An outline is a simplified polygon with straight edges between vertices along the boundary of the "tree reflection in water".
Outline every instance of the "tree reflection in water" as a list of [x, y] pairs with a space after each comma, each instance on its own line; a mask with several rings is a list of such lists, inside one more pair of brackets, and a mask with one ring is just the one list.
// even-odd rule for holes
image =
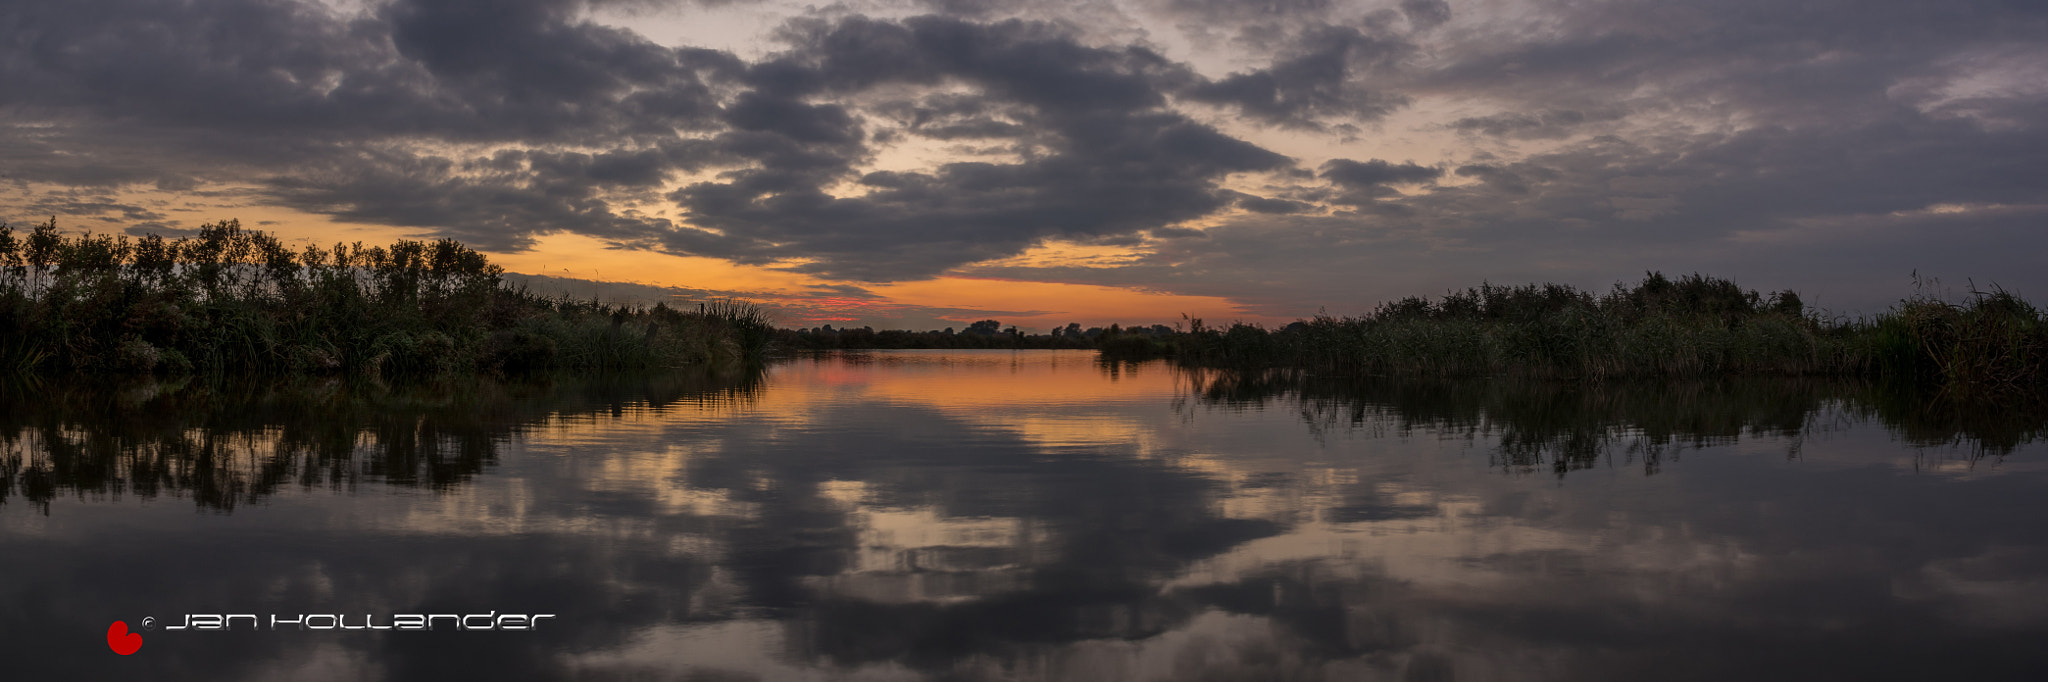
[[759, 391], [759, 372], [729, 376], [674, 372], [636, 375], [532, 376], [508, 379], [454, 378], [392, 385], [381, 381], [294, 377], [202, 380], [193, 377], [55, 381], [24, 378], [0, 384], [0, 505], [24, 502], [46, 512], [55, 495], [188, 497], [203, 508], [226, 511], [267, 498], [285, 487], [351, 490], [364, 481], [442, 491], [462, 484], [496, 462], [500, 445], [549, 420], [593, 412], [616, 412], [630, 404], [642, 409], [748, 401]]
[[1765, 378], [1700, 381], [1582, 383], [1519, 379], [1450, 380], [1326, 378], [1293, 370], [1250, 371], [1181, 369], [1190, 393], [1201, 405], [1243, 408], [1283, 404], [1299, 410], [1312, 433], [1341, 428], [1391, 428], [1398, 432], [1419, 431], [1496, 441], [1494, 464], [1520, 473], [1546, 469], [1559, 476], [1605, 462], [1640, 463], [1646, 473], [1655, 474], [1666, 458], [1689, 449], [1733, 444], [1740, 438], [1773, 436], [1786, 442], [1788, 455], [1797, 457], [1803, 437], [1843, 426], [1839, 419], [1881, 422], [1899, 441], [1918, 448], [1960, 448], [1966, 460], [2003, 457], [2048, 435], [2048, 410], [2039, 405], [1973, 403], [1942, 393], [1843, 381]]
[[[0, 507], [0, 551], [39, 560], [0, 565], [0, 630], [28, 649], [68, 653], [22, 661], [25, 677], [105, 676], [114, 656], [74, 646], [112, 619], [201, 611], [389, 613], [497, 608], [562, 613], [561, 627], [523, 639], [460, 633], [211, 637], [156, 632], [135, 665], [154, 678], [280, 678], [323, 667], [366, 678], [645, 679], [1589, 679], [2024, 678], [2048, 668], [2032, 644], [2048, 634], [2048, 531], [2031, 519], [2048, 512], [2033, 454], [2042, 433], [2039, 413], [2000, 413], [1852, 385], [1784, 381], [1594, 386], [1504, 382], [1337, 382], [1281, 373], [1181, 372], [1161, 364], [1096, 363], [1084, 356], [1001, 353], [827, 357], [779, 365], [766, 377], [654, 376], [389, 386], [339, 383], [11, 387], [4, 419], [11, 495]], [[1913, 449], [1955, 459], [1923, 472], [1895, 464]], [[148, 497], [190, 498], [207, 514], [127, 501]]]

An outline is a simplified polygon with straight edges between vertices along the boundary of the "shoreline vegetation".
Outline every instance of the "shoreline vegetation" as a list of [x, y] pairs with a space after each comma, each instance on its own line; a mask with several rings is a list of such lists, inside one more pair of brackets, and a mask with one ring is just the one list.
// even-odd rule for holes
[[243, 229], [235, 219], [203, 225], [193, 237], [61, 235], [54, 218], [21, 234], [0, 223], [0, 375], [59, 371], [98, 373], [279, 373], [390, 376], [570, 369], [615, 370], [684, 367], [729, 368], [757, 364], [765, 357], [773, 328], [760, 309], [741, 301], [709, 300], [692, 312], [667, 306], [635, 307], [546, 296], [501, 281], [502, 268], [455, 240], [397, 242], [386, 247], [356, 243], [293, 248], [261, 230]]
[[0, 375], [73, 370], [96, 373], [285, 373], [387, 376], [543, 370], [602, 370], [754, 366], [773, 352], [848, 349], [1072, 348], [1097, 350], [1109, 361], [1167, 358], [1186, 367], [1293, 370], [1340, 377], [1511, 377], [1590, 380], [1773, 376], [1851, 378], [1973, 396], [2048, 395], [2048, 315], [1996, 285], [1957, 302], [1938, 298], [1935, 283], [1916, 279], [1916, 292], [1889, 310], [1867, 318], [1830, 318], [1806, 307], [1794, 291], [1761, 294], [1728, 280], [1696, 274], [1672, 278], [1657, 272], [1599, 294], [1560, 284], [1483, 285], [1435, 298], [1407, 297], [1355, 318], [1320, 315], [1273, 329], [1253, 324], [1207, 325], [1202, 321], [1086, 329], [1074, 324], [1036, 335], [986, 319], [956, 330], [776, 329], [760, 308], [737, 300], [706, 300], [697, 310], [612, 304], [539, 294], [501, 279], [502, 269], [455, 240], [293, 247], [233, 220], [204, 225], [192, 237], [62, 235], [54, 218], [21, 235], [0, 223]]
[[1274, 330], [1241, 323], [1217, 329], [1192, 320], [1187, 331], [1161, 337], [1105, 339], [1102, 352], [1117, 357], [1169, 356], [1185, 364], [1213, 367], [1284, 367], [1345, 376], [1526, 377], [1598, 379], [1698, 378], [1732, 376], [1853, 377], [1981, 395], [2048, 391], [2048, 317], [2023, 299], [1995, 286], [1959, 302], [1943, 301], [1931, 292], [1937, 285], [1916, 279], [1916, 294], [1867, 319], [1829, 318], [1806, 308], [1794, 291], [1764, 295], [1726, 280], [1696, 274], [1674, 279], [1653, 271], [1633, 286], [1619, 284], [1602, 296], [1564, 285], [1482, 286], [1434, 299], [1411, 297], [1384, 304], [1366, 316], [1341, 318], [1322, 315]]
[[1593, 379], [1690, 379], [1728, 376], [1844, 377], [1904, 386], [1933, 387], [1960, 395], [2040, 394], [2048, 388], [2048, 317], [2023, 299], [1994, 286], [1958, 303], [1937, 299], [1933, 283], [1920, 281], [1915, 295], [1870, 318], [1829, 318], [1806, 308], [1792, 290], [1765, 296], [1725, 280], [1696, 274], [1673, 279], [1653, 271], [1634, 286], [1620, 285], [1600, 296], [1565, 285], [1483, 286], [1435, 299], [1412, 297], [1383, 305], [1367, 316], [1348, 318], [1321, 316], [1272, 331], [1242, 323], [1218, 330], [1192, 320], [1190, 331], [1165, 338], [1106, 344], [1104, 352], [1116, 355], [1164, 355], [1201, 366], [1278, 366], [1350, 376], [1525, 377]]

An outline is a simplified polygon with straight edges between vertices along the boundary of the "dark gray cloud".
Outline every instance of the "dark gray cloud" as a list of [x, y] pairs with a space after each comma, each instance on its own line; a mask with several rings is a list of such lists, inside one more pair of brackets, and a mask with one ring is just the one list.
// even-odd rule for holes
[[580, 2], [537, 0], [498, 2], [391, 2], [366, 15], [345, 16], [316, 3], [269, 0], [175, 3], [140, 0], [87, 0], [79, 2], [30, 2], [7, 11], [0, 23], [15, 37], [0, 77], [7, 93], [0, 104], [134, 120], [170, 133], [179, 129], [234, 132], [244, 136], [282, 135], [342, 142], [410, 135], [486, 140], [561, 140], [661, 130], [647, 124], [657, 121], [683, 127], [706, 124], [716, 110], [700, 72], [712, 75], [738, 67], [730, 57], [703, 50], [675, 50], [655, 45], [629, 32], [574, 20]]
[[1288, 214], [1309, 212], [1315, 210], [1316, 206], [1310, 203], [1279, 198], [1263, 197], [1247, 194], [1240, 194], [1237, 199], [1237, 206], [1253, 213], [1272, 214]]
[[1159, 9], [1178, 15], [1210, 22], [1244, 22], [1296, 17], [1320, 18], [1328, 15], [1335, 5], [1331, 0], [1272, 0], [1261, 2], [1245, 2], [1233, 0], [1165, 0]]
[[1398, 184], [1430, 183], [1443, 174], [1442, 169], [1420, 166], [1412, 163], [1394, 164], [1377, 158], [1362, 162], [1339, 158], [1330, 160], [1322, 166], [1319, 177], [1330, 181], [1343, 190], [1327, 199], [1330, 203], [1345, 205], [1363, 211], [1387, 214], [1404, 214], [1409, 211], [1401, 204], [1386, 202], [1403, 196], [1389, 185]]
[[1533, 2], [1529, 8], [1542, 20], [1525, 23], [1506, 22], [1456, 35], [1439, 46], [1453, 56], [1410, 83], [1418, 90], [1484, 94], [1512, 102], [1581, 110], [1583, 103], [1637, 101], [1656, 106], [1705, 106], [1782, 123], [1822, 124], [1882, 115], [1893, 106], [1887, 93], [1908, 78], [1939, 73], [1964, 53], [2013, 41], [2036, 42], [2048, 27], [2048, 10], [2000, 0], [1984, 0], [1936, 6], [1909, 2], [1776, 3], [1760, 0], [1717, 0], [1666, 13], [1652, 2]]
[[1505, 112], [1483, 116], [1464, 117], [1451, 122], [1448, 127], [1458, 131], [1495, 136], [1528, 139], [1555, 139], [1567, 137], [1579, 131], [1584, 124], [1619, 119], [1624, 114], [1617, 110], [1590, 113], [1575, 109], [1547, 109], [1533, 112]]
[[70, 220], [87, 219], [102, 223], [125, 224], [135, 222], [155, 222], [165, 220], [167, 215], [147, 207], [129, 202], [105, 192], [92, 189], [64, 189], [33, 194], [23, 197], [21, 204], [29, 215], [45, 217], [63, 217]]
[[1491, 187], [1507, 192], [1520, 194], [1529, 192], [1529, 185], [1520, 174], [1502, 167], [1486, 164], [1475, 164], [1458, 167], [1454, 172], [1457, 176], [1477, 178]]
[[1411, 162], [1396, 165], [1380, 159], [1372, 159], [1362, 162], [1339, 158], [1325, 163], [1320, 173], [1321, 177], [1348, 188], [1361, 188], [1369, 186], [1399, 183], [1419, 183], [1432, 181], [1442, 175], [1442, 170], [1418, 165]]
[[660, 179], [668, 159], [657, 151], [617, 151], [594, 155], [505, 150], [492, 156], [461, 159], [396, 151], [367, 152], [294, 169], [291, 174], [269, 178], [264, 194], [278, 203], [355, 222], [415, 227], [491, 250], [524, 250], [538, 236], [565, 230], [624, 243], [650, 242], [672, 227], [667, 220], [635, 216], [614, 208], [610, 201]]
[[[802, 23], [791, 30], [804, 37], [790, 53], [757, 67], [748, 80], [789, 96], [888, 85], [965, 84], [983, 93], [984, 104], [941, 99], [929, 106], [894, 104], [894, 110], [913, 119], [911, 132], [922, 133], [918, 119], [1001, 108], [1006, 121], [970, 117], [995, 133], [1029, 129], [1034, 155], [1016, 162], [961, 161], [918, 172], [876, 172], [855, 177], [854, 168], [867, 152], [853, 117], [793, 102], [780, 105], [792, 113], [752, 117], [756, 135], [727, 134], [721, 143], [758, 164], [675, 192], [692, 224], [722, 233], [678, 232], [668, 243], [674, 249], [763, 263], [796, 258], [817, 259], [800, 269], [839, 278], [885, 280], [930, 276], [947, 268], [1016, 253], [1046, 238], [1103, 239], [1201, 217], [1230, 203], [1217, 184], [1232, 173], [1282, 169], [1290, 160], [1167, 110], [1162, 85], [1187, 76], [1180, 68], [1143, 48], [1104, 49], [1085, 46], [1058, 26], [1013, 20], [986, 25], [929, 16], [890, 23], [855, 17], [834, 23]], [[827, 192], [830, 183], [856, 179], [867, 192], [843, 197]]]
[[459, 102], [465, 116], [493, 124], [485, 129], [525, 139], [672, 133], [675, 128], [711, 128], [719, 108], [705, 79], [738, 74], [740, 63], [728, 55], [706, 50], [675, 50], [658, 46], [631, 32], [580, 21], [576, 14], [583, 3], [563, 0], [401, 0], [385, 6], [377, 15], [398, 55], [432, 76], [438, 96]]
[[[21, 180], [107, 187], [146, 182], [168, 191], [192, 190], [204, 182], [258, 184], [267, 202], [351, 220], [409, 227], [493, 249], [523, 249], [539, 234], [568, 231], [624, 241], [649, 239], [666, 224], [613, 209], [607, 201], [703, 164], [688, 157], [705, 148], [678, 133], [722, 126], [712, 84], [739, 73], [741, 62], [718, 52], [660, 47], [627, 32], [577, 21], [582, 2], [391, 2], [350, 17], [313, 3], [249, 0], [191, 4], [121, 0], [29, 4], [0, 11], [0, 29], [24, 39], [0, 48], [0, 125], [26, 125], [34, 133], [4, 152]], [[413, 149], [434, 144], [498, 146], [502, 151], [487, 159]], [[159, 232], [177, 229], [154, 218], [131, 227]], [[592, 152], [556, 150], [563, 146], [598, 147]]]
[[1284, 127], [1321, 130], [1331, 118], [1353, 123], [1378, 119], [1409, 102], [1406, 96], [1373, 86], [1371, 76], [1388, 74], [1414, 51], [1414, 46], [1401, 38], [1384, 35], [1372, 35], [1353, 27], [1321, 25], [1306, 29], [1289, 41], [1289, 48], [1267, 68], [1237, 73], [1216, 81], [1197, 84], [1187, 89], [1184, 95], [1194, 101], [1235, 106], [1248, 117]]
[[1402, 0], [1400, 7], [1401, 11], [1415, 28], [1424, 30], [1434, 28], [1448, 22], [1452, 16], [1452, 7], [1444, 0]]

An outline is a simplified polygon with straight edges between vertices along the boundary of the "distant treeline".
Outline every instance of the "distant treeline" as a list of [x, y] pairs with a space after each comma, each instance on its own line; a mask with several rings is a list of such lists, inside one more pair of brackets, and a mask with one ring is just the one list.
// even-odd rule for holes
[[375, 375], [561, 368], [610, 369], [743, 364], [763, 358], [774, 329], [751, 304], [709, 301], [694, 311], [617, 306], [535, 294], [500, 282], [501, 268], [457, 241], [400, 241], [386, 247], [343, 244], [294, 248], [259, 230], [244, 229], [234, 220], [201, 226], [195, 237], [60, 235], [54, 218], [22, 235], [0, 223], [0, 373], [75, 371], [128, 373], [239, 372], [348, 373]]
[[1212, 328], [1195, 319], [1188, 330], [1168, 335], [1107, 338], [1099, 345], [1105, 355], [1122, 358], [1164, 356], [1195, 366], [1290, 367], [1342, 375], [1459, 377], [1508, 375], [1593, 378], [1699, 377], [1724, 375], [1861, 376], [1983, 393], [2048, 391], [2048, 318], [2029, 303], [1999, 288], [1973, 292], [1962, 303], [1939, 300], [1925, 288], [1890, 310], [1866, 319], [1827, 319], [1806, 309], [1795, 292], [1784, 291], [1766, 296], [1724, 280], [1695, 274], [1675, 279], [1654, 272], [1632, 286], [1619, 284], [1601, 296], [1565, 285], [1481, 286], [1435, 299], [1412, 297], [1382, 305], [1369, 315], [1342, 318], [1319, 316], [1272, 330], [1248, 323]]
[[1046, 334], [1026, 334], [1014, 326], [1004, 328], [998, 320], [975, 321], [959, 332], [949, 327], [942, 330], [919, 331], [901, 330], [875, 330], [870, 327], [850, 328], [835, 328], [828, 324], [811, 328], [778, 330], [775, 347], [796, 350], [870, 349], [1091, 349], [1099, 347], [1104, 340], [1128, 336], [1163, 338], [1174, 333], [1174, 329], [1164, 325], [1098, 328], [1083, 329], [1075, 323]]

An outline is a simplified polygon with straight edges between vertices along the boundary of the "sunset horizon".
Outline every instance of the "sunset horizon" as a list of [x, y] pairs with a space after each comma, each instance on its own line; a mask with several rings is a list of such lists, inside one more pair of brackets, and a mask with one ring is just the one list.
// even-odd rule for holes
[[1555, 282], [1598, 292], [1653, 272], [1721, 276], [1758, 291], [1795, 290], [1828, 315], [1871, 315], [1914, 293], [1912, 276], [1941, 280], [1953, 295], [1993, 285], [2034, 297], [2048, 287], [2040, 224], [2047, 215], [2048, 139], [2042, 17], [2008, 5], [1958, 12], [1917, 3], [1880, 3], [1844, 13], [1803, 5], [1712, 3], [1656, 10], [1628, 3], [1372, 2], [843, 3], [820, 9], [791, 3], [536, 0], [473, 2], [240, 0], [189, 4], [103, 0], [23, 6], [0, 15], [16, 41], [2, 49], [0, 218], [19, 229], [54, 216], [66, 232], [189, 235], [202, 224], [233, 218], [295, 244], [455, 238], [515, 273], [672, 289], [663, 295], [760, 301], [787, 326], [847, 325], [927, 330], [992, 318], [1030, 330], [1201, 319], [1277, 326], [1318, 314], [1361, 315], [1388, 301], [1491, 284]]

